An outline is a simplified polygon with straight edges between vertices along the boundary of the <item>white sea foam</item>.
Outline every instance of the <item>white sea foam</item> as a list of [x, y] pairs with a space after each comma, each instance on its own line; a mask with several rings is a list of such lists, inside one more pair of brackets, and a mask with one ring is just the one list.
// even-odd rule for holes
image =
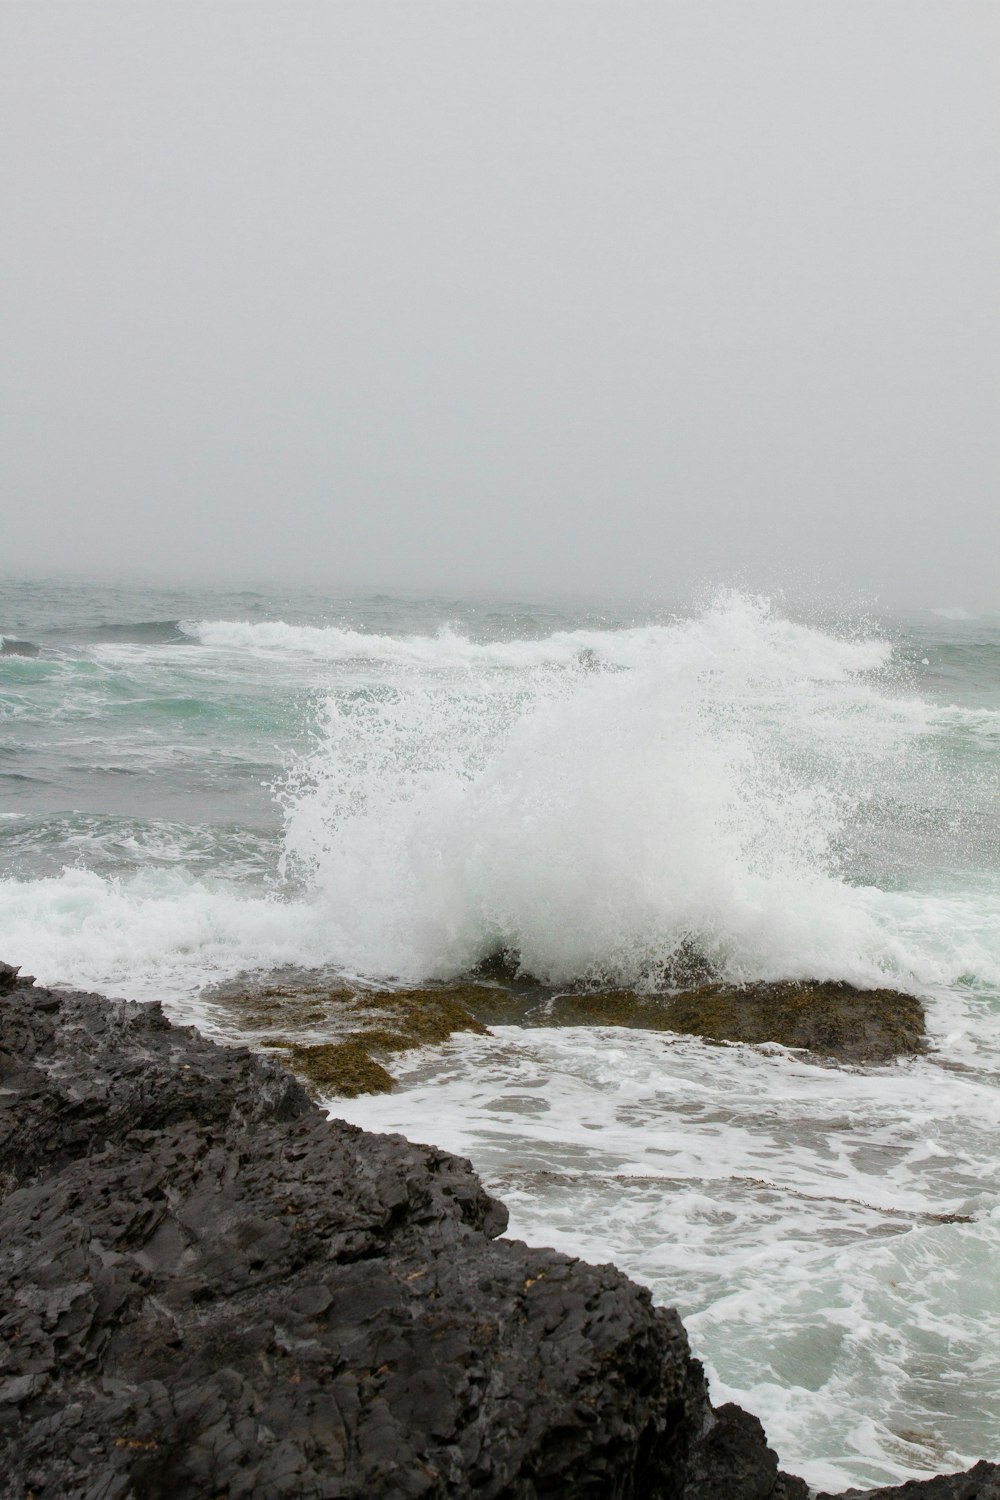
[[[731, 978], [842, 977], [866, 984], [888, 977], [924, 987], [958, 982], [1000, 983], [998, 885], [986, 856], [980, 884], [925, 882], [893, 889], [857, 884], [856, 846], [865, 839], [889, 870], [909, 804], [940, 797], [938, 767], [921, 760], [921, 748], [963, 728], [989, 734], [991, 710], [942, 710], [894, 679], [885, 641], [833, 635], [783, 619], [763, 601], [728, 595], [698, 617], [635, 630], [566, 632], [538, 641], [478, 645], [454, 635], [396, 638], [288, 626], [215, 623], [198, 629], [252, 651], [254, 642], [323, 642], [333, 680], [319, 700], [312, 749], [290, 767], [285, 786], [284, 884], [261, 893], [195, 881], [176, 887], [70, 871], [60, 880], [0, 887], [0, 912], [26, 961], [49, 977], [138, 985], [175, 982], [186, 994], [201, 976], [294, 959], [413, 979], [458, 974], [500, 946], [516, 950], [529, 970], [556, 983], [596, 975], [618, 983], [651, 983], [681, 948], [695, 948]], [[353, 675], [347, 652], [381, 653], [382, 675]], [[933, 818], [945, 830], [958, 811], [945, 805]], [[974, 808], [976, 788], [961, 784], [960, 806]], [[976, 836], [988, 856], [993, 835], [987, 822]], [[429, 670], [415, 669], [413, 652], [427, 656]], [[989, 788], [977, 792], [986, 817]]]
[[[169, 1001], [193, 1019], [211, 1020], [196, 998], [203, 986], [247, 970], [267, 971], [290, 963], [386, 976], [392, 972], [384, 961], [374, 967], [355, 962], [324, 894], [254, 894], [227, 880], [197, 879], [183, 869], [151, 868], [132, 875], [106, 876], [74, 866], [60, 875], [32, 880], [0, 879], [0, 920], [5, 950], [42, 979]], [[840, 955], [815, 950], [800, 966], [817, 977], [852, 977], [862, 985], [886, 976], [903, 978], [922, 991], [962, 983], [971, 997], [1000, 987], [1000, 911], [995, 900], [869, 891], [859, 892], [857, 909], [840, 912], [840, 927], [804, 918], [786, 930], [800, 942], [795, 954], [808, 954], [807, 944], [832, 935], [841, 943]], [[946, 1040], [950, 1055], [975, 1059], [987, 1046], [996, 1018], [958, 1005]], [[609, 952], [570, 934], [562, 948], [573, 962], [597, 950], [601, 968], [610, 969]], [[788, 975], [775, 941], [758, 966], [765, 978]], [[632, 973], [632, 957], [622, 948], [618, 974]], [[871, 941], [868, 955], [856, 948], [861, 936]]]
[[197, 880], [182, 871], [154, 869], [131, 876], [110, 878], [74, 867], [60, 876], [29, 881], [0, 880], [0, 919], [5, 949], [26, 969], [48, 983], [64, 983], [134, 998], [168, 1000], [176, 1014], [207, 1024], [212, 1017], [196, 999], [204, 984], [248, 969], [268, 970], [286, 964], [322, 965], [330, 956], [320, 913], [314, 905], [236, 893], [222, 884]]
[[[320, 627], [294, 625], [279, 621], [257, 623], [222, 620], [182, 621], [181, 629], [204, 645], [235, 651], [309, 655], [333, 662], [359, 660], [442, 669], [489, 667], [520, 669], [545, 666], [572, 666], [594, 664], [640, 666], [657, 650], [677, 650], [683, 640], [694, 653], [735, 646], [749, 623], [767, 618], [771, 649], [776, 646], [786, 656], [785, 673], [805, 670], [819, 678], [841, 679], [848, 673], [883, 665], [889, 648], [881, 641], [842, 639], [794, 624], [771, 614], [766, 602], [729, 594], [721, 606], [681, 625], [651, 625], [619, 630], [582, 629], [556, 632], [541, 639], [473, 641], [449, 626], [432, 635], [385, 635], [332, 626]], [[767, 667], [772, 674], [777, 664], [772, 658]]]
[[[997, 1457], [995, 1414], [1000, 1395], [1000, 1307], [993, 1268], [1000, 1245], [1000, 1194], [992, 1168], [1000, 1119], [1000, 1092], [991, 1072], [953, 1072], [928, 1059], [870, 1072], [820, 1068], [775, 1049], [707, 1048], [697, 1041], [624, 1031], [497, 1029], [493, 1038], [454, 1038], [442, 1054], [397, 1060], [403, 1086], [391, 1095], [336, 1102], [336, 1113], [370, 1129], [397, 1130], [469, 1156], [513, 1212], [510, 1233], [600, 1262], [610, 1259], [681, 1311], [696, 1351], [706, 1361], [715, 1400], [736, 1399], [760, 1416], [784, 1463], [821, 1488], [897, 1482], [914, 1473], [964, 1467], [982, 1455]], [[932, 1006], [931, 1030], [940, 1037], [941, 1018]]]
[[582, 649], [607, 650], [609, 642], [608, 632], [573, 631], [555, 634], [543, 640], [523, 640], [477, 643], [446, 627], [434, 635], [389, 636], [330, 626], [322, 627], [294, 625], [279, 621], [257, 623], [219, 620], [182, 623], [182, 629], [204, 645], [225, 650], [272, 656], [307, 656], [330, 662], [377, 662], [383, 665], [414, 666], [431, 670], [465, 669], [483, 665], [511, 668], [571, 664]]
[[[554, 983], [595, 976], [630, 985], [652, 981], [682, 948], [695, 948], [731, 978], [842, 977], [873, 984], [887, 973], [929, 983], [970, 972], [966, 956], [922, 941], [911, 923], [901, 938], [881, 891], [851, 885], [837, 848], [861, 805], [891, 784], [903, 785], [912, 744], [936, 731], [928, 706], [879, 680], [890, 652], [882, 641], [839, 639], [774, 616], [762, 602], [729, 596], [700, 618], [605, 640], [602, 662], [627, 669], [598, 671], [576, 643], [568, 672], [530, 671], [510, 682], [479, 672], [459, 688], [421, 677], [384, 693], [326, 699], [313, 752], [296, 769], [287, 786], [286, 867], [304, 874], [327, 908], [339, 952], [355, 969], [412, 977], [456, 974], [500, 946], [517, 951], [528, 970]], [[988, 932], [974, 957], [996, 979], [1000, 954]]]

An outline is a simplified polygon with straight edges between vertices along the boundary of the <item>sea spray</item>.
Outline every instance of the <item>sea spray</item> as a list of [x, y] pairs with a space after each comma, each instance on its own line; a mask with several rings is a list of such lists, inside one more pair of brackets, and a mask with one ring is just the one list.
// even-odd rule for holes
[[[205, 619], [174, 633], [148, 624], [84, 630], [76, 645], [61, 626], [44, 677], [27, 696], [15, 662], [2, 704], [23, 740], [8, 747], [13, 801], [2, 825], [0, 912], [20, 957], [50, 978], [190, 996], [212, 978], [290, 960], [412, 979], [454, 975], [501, 947], [544, 978], [653, 985], [668, 982], [682, 952], [730, 978], [833, 977], [930, 985], [999, 983], [997, 704], [983, 696], [984, 658], [971, 644], [943, 642], [929, 673], [870, 629], [833, 631], [792, 621], [762, 600], [726, 593], [700, 614], [660, 622], [500, 635], [476, 621], [402, 635], [332, 624]], [[917, 691], [936, 670], [975, 686], [958, 702]], [[261, 782], [278, 784], [285, 829], [276, 828]]]
[[456, 975], [499, 947], [517, 952], [525, 968], [544, 980], [651, 985], [669, 975], [679, 952], [696, 950], [713, 969], [729, 978], [848, 977], [875, 982], [884, 959], [882, 936], [861, 895], [842, 876], [837, 841], [890, 762], [907, 755], [913, 715], [878, 685], [891, 653], [882, 641], [834, 638], [774, 615], [764, 601], [726, 596], [703, 616], [663, 626], [584, 637], [572, 655], [539, 641], [532, 665], [456, 669], [453, 641], [444, 642], [437, 675], [393, 675], [377, 687], [351, 695], [332, 693], [321, 707], [316, 744], [287, 781], [284, 868], [301, 874], [326, 907], [343, 960], [361, 971], [417, 977]]

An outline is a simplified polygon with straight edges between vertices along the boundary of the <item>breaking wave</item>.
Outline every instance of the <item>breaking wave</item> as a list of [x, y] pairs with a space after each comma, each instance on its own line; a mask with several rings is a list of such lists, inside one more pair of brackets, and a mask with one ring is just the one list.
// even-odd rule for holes
[[[451, 629], [435, 635], [381, 636], [346, 629], [215, 621], [184, 627], [187, 636], [231, 653], [211, 723], [237, 724], [264, 711], [237, 659], [275, 658], [267, 676], [301, 685], [301, 714], [312, 714], [313, 737], [280, 779], [284, 839], [248, 850], [241, 835], [194, 859], [188, 838], [163, 854], [164, 824], [137, 833], [137, 858], [160, 867], [136, 873], [117, 828], [73, 827], [72, 866], [60, 875], [43, 848], [39, 881], [0, 881], [0, 910], [9, 948], [46, 978], [179, 995], [241, 970], [296, 962], [406, 979], [453, 977], [502, 949], [541, 979], [660, 986], [700, 967], [736, 980], [811, 977], [930, 986], [1000, 983], [1000, 899], [994, 709], [938, 705], [920, 696], [886, 642], [869, 631], [837, 633], [792, 622], [758, 599], [729, 594], [695, 617], [640, 628], [560, 631], [541, 639], [477, 642]], [[20, 850], [20, 823], [5, 842]], [[120, 857], [109, 872], [107, 838]]]
[[[322, 707], [315, 745], [287, 779], [284, 869], [303, 877], [326, 913], [340, 959], [358, 970], [415, 977], [459, 974], [498, 949], [513, 951], [530, 973], [553, 982], [594, 979], [625, 984], [663, 984], [689, 956], [731, 978], [842, 977], [873, 984], [891, 970], [942, 979], [957, 959], [901, 938], [880, 891], [850, 883], [857, 815], [892, 783], [904, 782], [912, 746], [933, 729], [926, 704], [897, 690], [888, 643], [867, 636], [843, 638], [782, 619], [763, 601], [728, 595], [696, 619], [613, 633], [577, 632], [516, 646], [534, 654], [521, 674], [470, 672], [461, 687], [423, 675], [360, 694], [330, 693]], [[449, 637], [436, 641], [439, 659], [482, 649]]]

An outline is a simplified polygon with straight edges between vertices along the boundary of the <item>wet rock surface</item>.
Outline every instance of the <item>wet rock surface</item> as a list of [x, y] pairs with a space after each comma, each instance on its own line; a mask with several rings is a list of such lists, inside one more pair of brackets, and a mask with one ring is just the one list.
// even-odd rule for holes
[[564, 1025], [610, 1025], [682, 1033], [717, 1042], [772, 1043], [807, 1050], [819, 1058], [851, 1064], [883, 1063], [927, 1049], [923, 1006], [917, 998], [892, 989], [861, 990], [847, 983], [811, 982], [752, 983], [743, 986], [706, 984], [676, 993], [646, 994], [630, 991], [588, 991], [550, 992], [523, 986], [466, 987], [470, 992], [469, 1005], [475, 1016], [489, 1024]]
[[[500, 1238], [507, 1212], [484, 1191], [467, 1161], [326, 1119], [292, 1076], [271, 1059], [212, 1044], [150, 1007], [37, 987], [1, 966], [0, 997], [0, 1495], [35, 1500], [184, 1500], [188, 1497], [488, 1497], [492, 1500], [806, 1500], [803, 1481], [781, 1474], [758, 1421], [733, 1405], [714, 1410], [679, 1319], [616, 1271]], [[993, 1500], [996, 1466], [946, 1483], [981, 1486], [926, 1492], [928, 1499]]]
[[892, 989], [860, 990], [847, 983], [794, 982], [760, 983], [738, 986], [707, 983], [678, 992], [649, 994], [622, 990], [558, 991], [506, 971], [486, 972], [463, 982], [396, 990], [346, 986], [301, 974], [279, 983], [235, 985], [218, 992], [213, 1002], [228, 1024], [261, 1047], [272, 1049], [318, 1094], [346, 1096], [389, 1091], [394, 1083], [393, 1056], [414, 1048], [442, 1043], [457, 1032], [485, 1033], [492, 1025], [557, 1026], [617, 1026], [698, 1036], [715, 1043], [777, 1044], [804, 1050], [820, 1061], [848, 1064], [881, 1064], [926, 1050], [925, 1016], [919, 999]]
[[863, 1490], [852, 1489], [837, 1496], [824, 1493], [817, 1496], [815, 1500], [1000, 1500], [1000, 1466], [983, 1461], [966, 1473], [937, 1476], [928, 1480], [912, 1481], [898, 1487]]
[[714, 1474], [719, 1495], [805, 1497], [805, 1486], [782, 1487], [773, 1453], [758, 1441], [727, 1478], [728, 1451], [703, 1446], [714, 1422], [700, 1365], [692, 1359], [680, 1320], [616, 1271], [500, 1239], [507, 1212], [485, 1193], [468, 1163], [441, 1152], [327, 1120], [289, 1073], [267, 1058], [216, 1045], [168, 1023], [158, 1008], [33, 987], [4, 972], [0, 1002], [0, 1482], [3, 1496], [55, 1497], [334, 1497], [475, 1496], [530, 1500], [534, 1497], [684, 1497], [690, 1475]]
[[858, 989], [847, 983], [787, 983], [752, 984], [737, 988], [709, 984], [669, 1000], [668, 1017], [673, 1029], [709, 1039], [751, 1043], [775, 1042], [788, 1047], [805, 1049], [818, 1056], [848, 1063], [885, 1063], [899, 1056], [916, 1054], [926, 1048], [924, 1009], [917, 998], [892, 989]]
[[462, 984], [415, 989], [380, 989], [323, 982], [317, 976], [289, 975], [281, 982], [235, 984], [218, 989], [213, 998], [214, 1007], [243, 1035], [274, 1051], [317, 1093], [347, 1097], [389, 1091], [395, 1081], [387, 1065], [395, 1054], [441, 1042], [460, 1030], [484, 1034], [488, 1029], [469, 1009], [480, 986]]

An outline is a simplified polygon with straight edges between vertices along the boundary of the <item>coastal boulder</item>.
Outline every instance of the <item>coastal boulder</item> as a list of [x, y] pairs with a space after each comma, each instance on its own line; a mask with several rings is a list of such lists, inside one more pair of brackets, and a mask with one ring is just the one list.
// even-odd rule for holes
[[616, 1271], [501, 1238], [507, 1211], [483, 1190], [469, 1164], [446, 1153], [326, 1119], [290, 1074], [270, 1059], [209, 1043], [191, 1029], [171, 1026], [159, 1008], [34, 987], [3, 972], [0, 1008], [0, 1470], [3, 1496], [100, 1500], [278, 1500], [376, 1500], [380, 1497], [481, 1497], [485, 1500], [705, 1500], [710, 1492], [736, 1500], [805, 1500], [805, 1485], [780, 1475], [758, 1425], [714, 1410], [678, 1317]]

